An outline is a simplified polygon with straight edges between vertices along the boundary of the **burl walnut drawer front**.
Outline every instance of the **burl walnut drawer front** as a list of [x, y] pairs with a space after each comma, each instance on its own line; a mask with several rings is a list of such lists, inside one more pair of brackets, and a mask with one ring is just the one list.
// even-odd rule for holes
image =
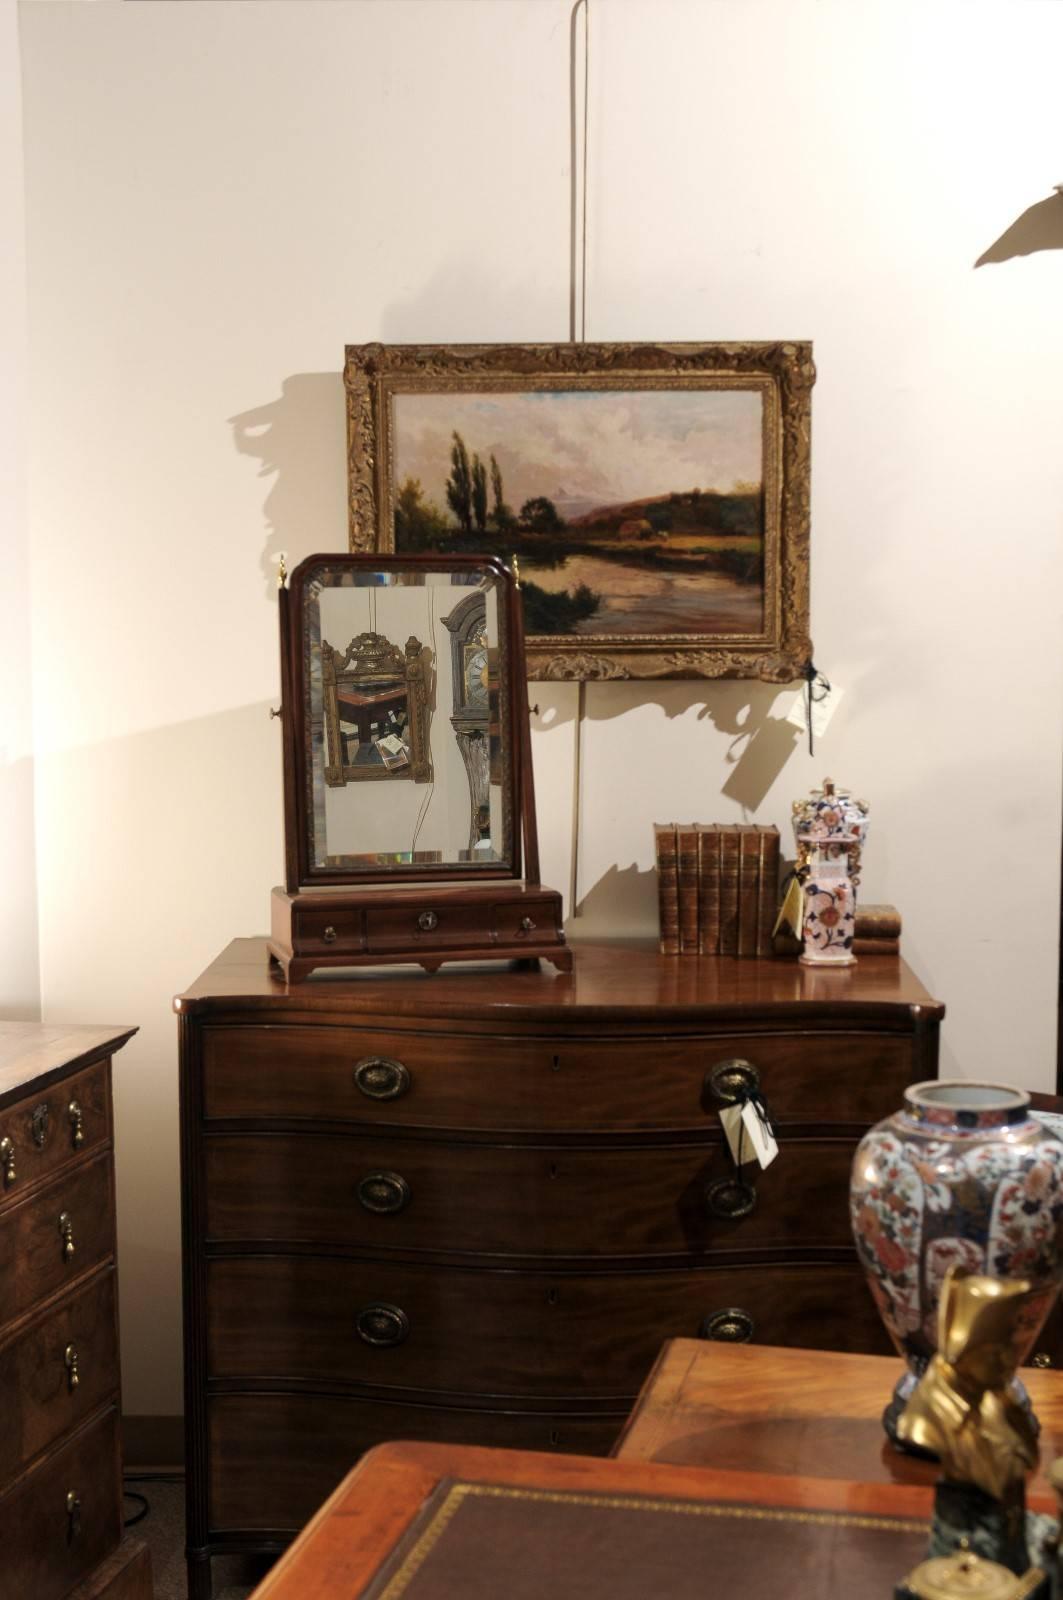
[[117, 1412], [112, 1409], [18, 1482], [0, 1502], [0, 1525], [4, 1530], [3, 1549], [0, 1555], [0, 1595], [15, 1600], [60, 1600], [117, 1545], [121, 1536]]
[[870, 1124], [898, 1099], [913, 1070], [912, 1036], [877, 1033], [772, 1033], [711, 1037], [557, 1039], [363, 1031], [344, 1027], [205, 1027], [203, 1030], [204, 1103], [207, 1118], [278, 1118], [482, 1130], [621, 1130], [702, 1128], [721, 1103], [712, 1083], [734, 1061], [746, 1062], [781, 1122]]
[[710, 1136], [695, 1145], [601, 1149], [446, 1144], [425, 1140], [298, 1134], [214, 1134], [205, 1138], [207, 1239], [216, 1243], [285, 1241], [355, 1251], [372, 1248], [537, 1256], [611, 1256], [697, 1253], [708, 1249], [852, 1245], [847, 1209], [837, 1198], [846, 1193], [853, 1140], [783, 1140], [780, 1155], [766, 1171], [746, 1165], [740, 1183], [718, 1136]]
[[109, 1268], [74, 1294], [58, 1303], [0, 1348], [0, 1479], [7, 1482], [24, 1464], [86, 1418], [116, 1391], [118, 1364], [114, 1268]]
[[58, 1174], [66, 1164], [110, 1138], [109, 1062], [102, 1062], [45, 1090], [17, 1106], [0, 1111], [0, 1202], [13, 1202], [33, 1183]]
[[6, 1287], [4, 1312], [13, 1318], [106, 1259], [112, 1253], [114, 1228], [110, 1159], [108, 1151], [90, 1163], [63, 1177], [9, 1210], [0, 1229], [0, 1280]]
[[[784, 1345], [817, 1333], [820, 1348], [884, 1353], [889, 1348], [861, 1273], [855, 1265], [817, 1263], [586, 1275], [438, 1269], [304, 1257], [219, 1258], [208, 1264], [208, 1370], [212, 1379], [291, 1379], [324, 1385], [358, 1383], [425, 1391], [522, 1396], [617, 1396], [636, 1391], [666, 1338], [697, 1335]], [[284, 1306], [298, 1306], [298, 1318], [283, 1315]]]
[[338, 1399], [332, 1396], [256, 1395], [215, 1397], [207, 1404], [210, 1451], [209, 1520], [213, 1529], [294, 1531], [300, 1529], [363, 1452], [379, 1443], [400, 1438], [579, 1454], [607, 1455], [623, 1427], [628, 1407], [606, 1415], [490, 1411]]

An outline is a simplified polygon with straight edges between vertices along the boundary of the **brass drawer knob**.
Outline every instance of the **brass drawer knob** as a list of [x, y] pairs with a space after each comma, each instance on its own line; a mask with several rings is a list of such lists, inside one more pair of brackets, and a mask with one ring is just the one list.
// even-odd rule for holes
[[71, 1489], [66, 1496], [67, 1536], [68, 1543], [72, 1542], [80, 1536], [81, 1530], [81, 1503], [79, 1495]]
[[430, 932], [435, 930], [438, 924], [438, 915], [433, 911], [427, 910], [422, 912], [418, 915], [417, 922], [418, 929], [423, 932]]
[[50, 1112], [48, 1102], [42, 1102], [34, 1108], [30, 1119], [33, 1142], [38, 1149], [43, 1148], [47, 1140]]
[[365, 1210], [377, 1214], [392, 1214], [400, 1212], [408, 1205], [411, 1198], [410, 1186], [402, 1176], [394, 1172], [383, 1171], [370, 1173], [360, 1180], [357, 1187], [358, 1200]]
[[519, 932], [525, 935], [536, 930], [537, 925], [533, 919], [529, 916], [524, 916], [521, 920], [519, 928]]
[[337, 938], [337, 933], [334, 926], [328, 925], [323, 929], [322, 937], [324, 942], [330, 944], [336, 942]]
[[411, 1076], [407, 1068], [401, 1063], [392, 1059], [373, 1056], [357, 1062], [354, 1071], [355, 1084], [361, 1093], [372, 1100], [383, 1101], [396, 1099], [408, 1091], [411, 1084]]
[[64, 1362], [67, 1372], [68, 1390], [71, 1394], [76, 1390], [79, 1384], [79, 1358], [76, 1346], [72, 1343], [66, 1346], [64, 1352]]
[[14, 1183], [17, 1177], [15, 1162], [15, 1147], [10, 1137], [4, 1137], [0, 1142], [0, 1165], [3, 1171], [3, 1181], [5, 1188]]
[[710, 1068], [705, 1081], [707, 1090], [719, 1103], [731, 1105], [748, 1098], [759, 1090], [760, 1079], [757, 1068], [750, 1062], [742, 1059], [734, 1058], [720, 1061]]
[[1052, 1357], [1046, 1352], [1041, 1351], [1034, 1354], [1031, 1361], [1032, 1366], [1039, 1369], [1048, 1369], [1052, 1367]]
[[737, 1220], [751, 1213], [757, 1204], [757, 1192], [754, 1186], [736, 1175], [731, 1178], [723, 1179], [706, 1186], [704, 1193], [706, 1207], [711, 1216], [723, 1220]]
[[75, 1246], [73, 1238], [73, 1223], [69, 1212], [62, 1211], [58, 1220], [58, 1229], [63, 1242], [62, 1247], [62, 1253], [64, 1261], [72, 1259], [75, 1253]]
[[393, 1347], [402, 1343], [408, 1336], [410, 1329], [409, 1319], [404, 1311], [395, 1305], [384, 1303], [376, 1303], [363, 1308], [358, 1315], [356, 1325], [358, 1336], [366, 1343], [376, 1347]]
[[755, 1326], [751, 1315], [741, 1308], [733, 1307], [715, 1311], [704, 1317], [697, 1334], [701, 1338], [714, 1341], [740, 1343], [749, 1342], [753, 1337]]
[[83, 1114], [77, 1099], [72, 1099], [68, 1106], [68, 1117], [71, 1127], [71, 1140], [73, 1149], [80, 1149], [84, 1142]]

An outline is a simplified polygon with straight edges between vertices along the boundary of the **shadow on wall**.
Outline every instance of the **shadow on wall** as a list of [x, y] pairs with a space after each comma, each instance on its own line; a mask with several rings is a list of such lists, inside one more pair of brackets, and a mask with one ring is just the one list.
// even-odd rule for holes
[[290, 567], [305, 556], [319, 551], [336, 552], [347, 550], [345, 406], [342, 372], [299, 374], [284, 379], [279, 398], [231, 418], [236, 450], [260, 461], [259, 476], [273, 479], [263, 505], [268, 534], [260, 556], [260, 567], [271, 597], [275, 587], [277, 558], [284, 551]]
[[976, 268], [989, 264], [1044, 251], [1063, 249], [1063, 185], [1057, 185], [1053, 194], [1028, 208], [1005, 231], [975, 262]]

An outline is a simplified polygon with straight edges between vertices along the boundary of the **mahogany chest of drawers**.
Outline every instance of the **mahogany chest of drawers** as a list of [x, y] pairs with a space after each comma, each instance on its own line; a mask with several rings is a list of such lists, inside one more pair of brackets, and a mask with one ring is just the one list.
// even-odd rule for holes
[[[899, 1104], [905, 1083], [935, 1076], [942, 1011], [898, 959], [876, 957], [843, 972], [818, 973], [789, 962], [665, 958], [643, 946], [576, 946], [574, 973], [493, 969], [324, 975], [289, 987], [269, 974], [265, 940], [239, 940], [180, 998], [189, 1572], [192, 1600], [210, 1596], [210, 1557], [224, 1551], [282, 1549], [363, 1450], [385, 1439], [410, 1438], [606, 1454], [664, 1340], [681, 1335], [872, 1352], [889, 1349], [850, 1244], [847, 1170], [860, 1133]], [[760, 1085], [779, 1127], [780, 1157], [738, 1195], [717, 1115], [739, 1072]]]
[[99, 1600], [151, 1600], [150, 1564], [146, 1547], [135, 1541], [121, 1547], [122, 1501], [111, 1086], [111, 1058], [135, 1030], [0, 1022], [0, 1282], [5, 1287], [0, 1309], [0, 1600], [71, 1600], [84, 1594]]

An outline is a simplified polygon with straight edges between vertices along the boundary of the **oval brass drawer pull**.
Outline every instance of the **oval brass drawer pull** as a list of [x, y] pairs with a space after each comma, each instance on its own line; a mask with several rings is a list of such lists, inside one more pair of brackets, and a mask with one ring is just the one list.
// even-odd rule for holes
[[718, 1102], [730, 1105], [747, 1098], [758, 1091], [760, 1082], [758, 1070], [751, 1062], [737, 1058], [721, 1060], [711, 1068], [706, 1078], [706, 1088]]
[[368, 1344], [378, 1347], [392, 1347], [401, 1344], [408, 1336], [410, 1329], [409, 1319], [401, 1308], [387, 1303], [376, 1303], [365, 1307], [357, 1316], [356, 1329], [359, 1337]]
[[411, 1074], [403, 1064], [393, 1059], [373, 1056], [359, 1061], [354, 1070], [355, 1083], [360, 1092], [372, 1100], [383, 1101], [395, 1099], [406, 1093], [411, 1085]]
[[1048, 1369], [1052, 1367], [1052, 1357], [1046, 1352], [1041, 1351], [1034, 1354], [1031, 1360], [1031, 1365], [1039, 1369]]
[[754, 1186], [736, 1176], [728, 1179], [723, 1179], [706, 1186], [704, 1193], [706, 1206], [711, 1216], [724, 1220], [737, 1220], [751, 1213], [755, 1208], [757, 1201], [757, 1192]]
[[411, 1187], [399, 1173], [383, 1171], [370, 1173], [360, 1180], [357, 1187], [358, 1200], [365, 1210], [378, 1214], [392, 1214], [400, 1212], [408, 1205], [411, 1198]]
[[754, 1321], [748, 1312], [737, 1306], [716, 1311], [707, 1315], [703, 1320], [699, 1328], [699, 1337], [713, 1341], [741, 1343], [748, 1342], [752, 1339], [755, 1329]]
[[3, 1169], [3, 1183], [6, 1188], [15, 1182], [17, 1178], [15, 1163], [15, 1149], [14, 1144], [10, 1137], [4, 1137], [0, 1142], [0, 1163]]

